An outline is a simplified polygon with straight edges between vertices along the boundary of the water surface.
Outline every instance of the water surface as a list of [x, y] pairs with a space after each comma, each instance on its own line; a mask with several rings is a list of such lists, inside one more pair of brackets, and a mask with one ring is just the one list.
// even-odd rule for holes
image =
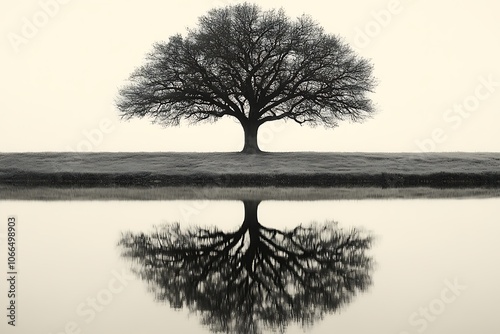
[[[351, 268], [352, 277], [359, 279], [347, 287], [339, 272], [334, 275], [325, 267], [330, 281], [317, 276], [317, 285], [337, 285], [327, 291], [338, 298], [322, 308], [320, 294], [301, 310], [298, 306], [288, 319], [284, 311], [292, 309], [280, 302], [282, 321], [286, 320], [288, 333], [304, 333], [303, 323], [298, 311], [314, 310], [319, 317], [309, 317], [305, 329], [308, 333], [449, 333], [498, 332], [496, 296], [500, 295], [500, 271], [497, 264], [500, 246], [497, 240], [500, 230], [498, 213], [499, 199], [462, 199], [458, 200], [379, 200], [294, 202], [280, 201], [263, 201], [258, 205], [257, 222], [271, 231], [292, 231], [298, 226], [332, 226], [338, 235], [346, 236], [353, 229], [373, 238], [373, 242], [358, 253], [339, 255], [337, 268]], [[242, 201], [164, 201], [136, 202], [119, 201], [99, 202], [54, 202], [0, 201], [1, 213], [18, 215], [19, 227], [18, 333], [59, 333], [77, 329], [84, 333], [150, 333], [167, 332], [208, 333], [215, 327], [203, 315], [200, 308], [177, 305], [168, 298], [159, 298], [158, 292], [176, 291], [158, 280], [162, 272], [161, 266], [138, 258], [132, 261], [123, 256], [123, 248], [117, 245], [126, 235], [149, 237], [159, 228], [178, 222], [181, 230], [212, 227], [227, 234], [239, 230], [250, 216]], [[230, 277], [231, 267], [218, 264], [207, 287], [218, 287], [220, 277]], [[288, 279], [287, 290], [292, 295], [307, 295], [293, 279], [284, 274], [280, 279]], [[362, 255], [373, 262], [352, 262], [352, 254]], [[227, 319], [231, 305], [219, 305]], [[270, 293], [276, 295], [278, 279]], [[2, 281], [0, 288], [5, 291], [7, 285]], [[237, 254], [237, 246], [230, 254]], [[231, 261], [242, 261], [236, 256]], [[319, 268], [316, 263], [309, 268]]]

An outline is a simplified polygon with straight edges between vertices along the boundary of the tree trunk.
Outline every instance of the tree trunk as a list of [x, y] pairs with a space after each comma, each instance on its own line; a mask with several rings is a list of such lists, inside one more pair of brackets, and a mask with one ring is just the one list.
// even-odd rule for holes
[[258, 225], [257, 211], [259, 211], [257, 209], [261, 201], [259, 200], [245, 200], [243, 201], [244, 207], [244, 222], [249, 224], [252, 225]]
[[247, 125], [243, 125], [244, 133], [244, 137], [245, 141], [243, 150], [240, 152], [245, 153], [254, 154], [263, 152], [259, 149], [257, 136], [258, 132], [258, 125], [253, 123], [248, 123]]
[[243, 200], [245, 213], [243, 225], [244, 225], [249, 234], [249, 245], [243, 256], [242, 260], [243, 264], [247, 271], [250, 276], [254, 276], [255, 270], [253, 265], [257, 255], [260, 242], [260, 229], [261, 227], [258, 221], [257, 210], [260, 200]]

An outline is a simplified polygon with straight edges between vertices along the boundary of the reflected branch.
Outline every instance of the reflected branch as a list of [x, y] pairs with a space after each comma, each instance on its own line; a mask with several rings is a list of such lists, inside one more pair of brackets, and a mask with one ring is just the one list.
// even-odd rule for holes
[[291, 230], [279, 230], [261, 225], [257, 218], [258, 201], [244, 201], [245, 217], [240, 227], [232, 232], [224, 232], [214, 227], [208, 228], [192, 227], [183, 230], [178, 223], [160, 226], [154, 233], [124, 233], [119, 243], [122, 250], [122, 256], [131, 260], [134, 272], [148, 283], [157, 301], [168, 302], [175, 308], [185, 307], [201, 314], [202, 322], [215, 332], [238, 333], [260, 333], [262, 327], [284, 332], [289, 322], [296, 322], [305, 327], [311, 326], [315, 321], [349, 303], [358, 292], [364, 291], [370, 286], [373, 261], [366, 253], [371, 248], [372, 236], [357, 229], [343, 230], [334, 222], [304, 226], [300, 225]]

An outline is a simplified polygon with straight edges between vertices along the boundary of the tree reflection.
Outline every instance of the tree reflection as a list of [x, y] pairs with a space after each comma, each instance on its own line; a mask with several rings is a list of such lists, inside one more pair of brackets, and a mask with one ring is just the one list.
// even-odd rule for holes
[[258, 201], [244, 201], [245, 217], [241, 226], [234, 232], [224, 232], [214, 228], [207, 229], [196, 227], [182, 230], [178, 224], [165, 225], [150, 234], [125, 233], [119, 243], [122, 247], [122, 256], [132, 259], [134, 272], [150, 283], [150, 287], [158, 301], [168, 301], [173, 308], [186, 307], [201, 314], [202, 322], [215, 332], [238, 333], [260, 333], [262, 327], [284, 332], [289, 322], [297, 322], [306, 328], [325, 314], [334, 312], [347, 303], [360, 291], [364, 291], [371, 283], [372, 260], [366, 253], [372, 242], [372, 237], [356, 229], [342, 230], [333, 221], [322, 225], [314, 224], [307, 227], [298, 226], [291, 230], [279, 230], [261, 225], [257, 218]]

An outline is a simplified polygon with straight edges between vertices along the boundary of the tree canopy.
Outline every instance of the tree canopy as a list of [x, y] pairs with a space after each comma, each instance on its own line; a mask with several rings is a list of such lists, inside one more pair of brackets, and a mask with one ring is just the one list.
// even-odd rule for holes
[[260, 333], [262, 327], [283, 332], [290, 322], [297, 322], [304, 326], [309, 326], [326, 314], [334, 312], [348, 303], [358, 292], [366, 290], [371, 284], [372, 260], [365, 252], [371, 248], [372, 237], [358, 229], [345, 230], [338, 228], [337, 223], [313, 224], [307, 227], [301, 226], [283, 231], [262, 225], [257, 221], [257, 201], [245, 201], [245, 219], [239, 228], [231, 232], [225, 232], [215, 228], [194, 227], [182, 230], [179, 224], [162, 225], [154, 233], [124, 233], [120, 241], [123, 256], [132, 260], [134, 270], [139, 277], [147, 280], [158, 301], [168, 301], [173, 308], [186, 307], [201, 315], [202, 323], [208, 326], [215, 332], [238, 333]]
[[189, 30], [185, 36], [179, 34], [171, 37], [167, 42], [159, 42], [155, 44], [144, 65], [140, 67], [131, 75], [129, 84], [120, 89], [117, 106], [124, 118], [149, 117], [154, 121], [167, 126], [178, 125], [183, 119], [192, 122], [208, 121], [213, 122], [224, 116], [233, 117], [242, 125], [245, 135], [244, 152], [259, 152], [257, 133], [259, 127], [268, 121], [291, 120], [300, 124], [319, 125], [334, 127], [342, 120], [359, 121], [374, 113], [374, 107], [368, 96], [375, 86], [371, 63], [357, 55], [340, 37], [326, 33], [315, 21], [305, 15], [293, 20], [286, 16], [283, 10], [263, 10], [255, 4], [245, 3], [211, 10], [206, 15], [199, 18], [198, 27]]

